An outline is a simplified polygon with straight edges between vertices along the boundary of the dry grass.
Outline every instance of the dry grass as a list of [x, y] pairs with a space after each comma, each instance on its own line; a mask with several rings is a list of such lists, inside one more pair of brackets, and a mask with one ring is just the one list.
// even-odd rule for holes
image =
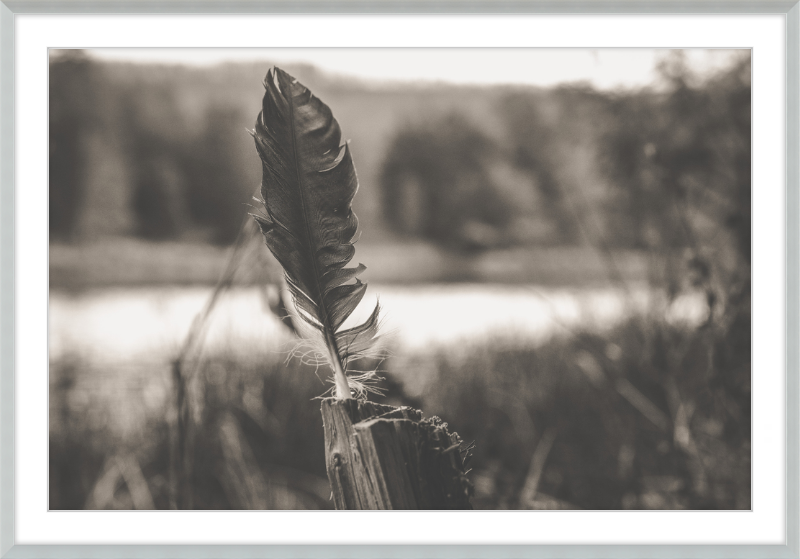
[[[387, 370], [387, 395], [380, 402], [417, 406], [430, 415], [440, 415], [466, 440], [475, 442], [472, 474], [476, 508], [691, 509], [750, 509], [749, 317], [743, 314], [726, 332], [670, 326], [654, 319], [634, 319], [601, 336], [587, 331], [556, 339], [537, 349], [504, 345], [500, 339], [459, 349], [445, 347], [431, 354], [394, 357], [381, 366]], [[195, 508], [328, 508], [319, 404], [315, 399], [326, 387], [311, 368], [278, 355], [245, 361], [232, 355], [211, 355], [192, 386], [195, 436], [193, 492]], [[168, 508], [169, 440], [173, 418], [168, 367], [108, 372], [92, 369], [89, 363], [76, 361], [51, 364], [51, 508], [82, 508], [89, 502], [127, 508], [147, 499], [134, 500], [122, 474], [109, 483], [107, 470], [141, 471], [157, 508]], [[114, 491], [103, 499], [94, 496], [99, 485]]]

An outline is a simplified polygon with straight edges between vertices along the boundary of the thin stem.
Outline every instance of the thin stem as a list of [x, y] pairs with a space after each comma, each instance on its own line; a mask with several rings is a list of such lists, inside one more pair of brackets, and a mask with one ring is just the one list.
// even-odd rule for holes
[[330, 358], [331, 363], [334, 369], [334, 384], [335, 382], [334, 398], [338, 400], [348, 399], [352, 397], [344, 368], [339, 357], [333, 349], [337, 347], [334, 341], [331, 340], [332, 336], [326, 330], [327, 344], [331, 353]]

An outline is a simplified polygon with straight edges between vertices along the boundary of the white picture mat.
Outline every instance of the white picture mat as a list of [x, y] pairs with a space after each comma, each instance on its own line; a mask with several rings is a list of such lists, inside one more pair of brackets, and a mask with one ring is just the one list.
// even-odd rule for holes
[[[133, 544], [155, 543], [278, 544], [364, 543], [369, 544], [781, 544], [785, 539], [785, 17], [780, 15], [555, 16], [549, 15], [477, 16], [269, 16], [265, 15], [155, 16], [16, 15], [16, 210], [17, 350], [16, 405], [16, 544], [96, 543]], [[675, 511], [401, 512], [243, 512], [47, 511], [48, 367], [47, 350], [48, 236], [45, 206], [48, 197], [47, 148], [47, 47], [168, 47], [542, 47], [753, 48], [753, 511]], [[415, 540], [397, 537], [413, 533]]]

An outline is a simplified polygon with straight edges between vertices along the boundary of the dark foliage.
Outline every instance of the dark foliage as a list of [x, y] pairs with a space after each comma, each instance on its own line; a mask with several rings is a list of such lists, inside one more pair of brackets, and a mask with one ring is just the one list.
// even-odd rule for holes
[[49, 89], [49, 221], [50, 233], [53, 238], [70, 239], [75, 233], [77, 218], [84, 201], [83, 179], [88, 163], [86, 141], [97, 125], [97, 70], [94, 64], [79, 51], [67, 51], [67, 53], [50, 64]]
[[408, 235], [417, 236], [458, 249], [485, 248], [494, 245], [511, 218], [511, 208], [490, 177], [489, 166], [498, 156], [498, 149], [490, 138], [459, 115], [451, 114], [419, 128], [407, 129], [397, 134], [389, 148], [382, 170], [383, 205], [385, 218], [395, 230]]
[[[647, 508], [750, 509], [750, 442], [749, 343], [737, 344], [748, 324], [741, 322], [730, 331], [707, 330], [696, 332], [662, 323], [633, 320], [607, 335], [581, 333], [572, 339], [554, 342], [535, 350], [474, 348], [464, 355], [439, 354], [436, 378], [421, 402], [428, 413], [444, 414], [465, 440], [475, 440], [476, 508], [536, 508], [536, 502], [520, 502], [534, 451], [548, 429], [556, 436], [538, 487], [539, 502], [554, 498], [564, 506], [593, 509]], [[629, 385], [652, 407], [648, 415], [632, 404]]]

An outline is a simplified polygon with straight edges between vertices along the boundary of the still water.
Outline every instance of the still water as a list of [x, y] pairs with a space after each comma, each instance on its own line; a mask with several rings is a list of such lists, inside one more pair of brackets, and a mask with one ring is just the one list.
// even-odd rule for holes
[[[698, 294], [684, 296], [668, 307], [659, 306], [660, 296], [645, 288], [628, 291], [607, 288], [583, 289], [511, 285], [451, 284], [416, 286], [370, 285], [366, 297], [345, 326], [366, 319], [379, 297], [384, 319], [383, 332], [389, 334], [393, 346], [400, 351], [416, 351], [461, 340], [501, 337], [537, 345], [553, 336], [585, 328], [599, 330], [611, 327], [631, 314], [660, 308], [668, 320], [695, 323], [703, 320], [707, 311], [703, 298]], [[176, 355], [194, 319], [203, 308], [212, 290], [206, 287], [102, 288], [78, 294], [51, 292], [49, 309], [49, 342], [51, 362], [66, 356], [79, 356], [105, 362], [162, 359], [170, 359]], [[270, 311], [265, 290], [256, 287], [230, 289], [219, 300], [209, 320], [204, 345], [206, 351], [225, 350], [241, 352], [279, 351], [290, 342], [290, 335]]]

